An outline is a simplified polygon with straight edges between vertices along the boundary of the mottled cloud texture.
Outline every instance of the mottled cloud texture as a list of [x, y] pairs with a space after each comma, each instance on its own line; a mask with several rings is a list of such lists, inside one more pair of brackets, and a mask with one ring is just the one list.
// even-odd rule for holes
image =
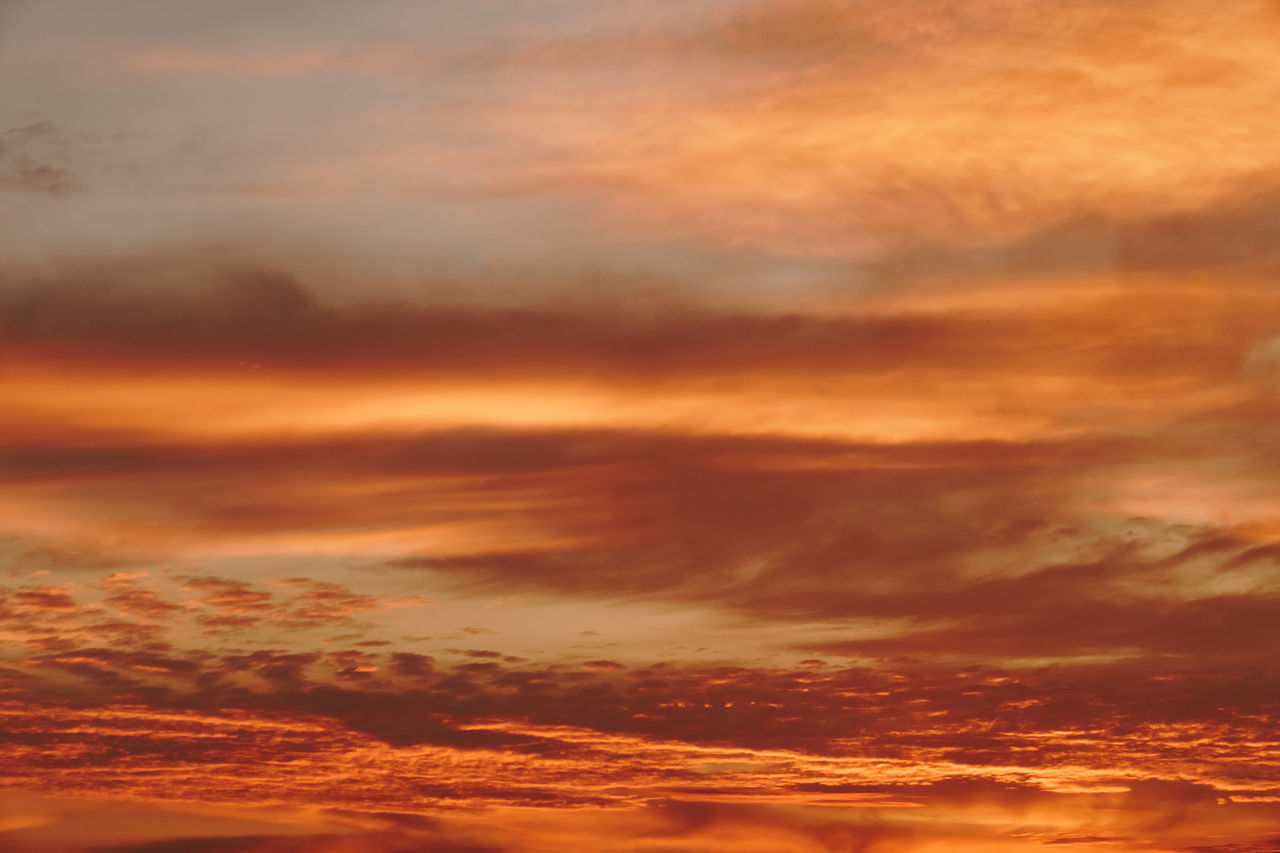
[[1263, 853], [1280, 849], [1280, 243], [1280, 8], [1273, 3], [787, 0], [170, 3], [0, 3], [0, 616], [0, 849], [22, 853], [705, 853], [1018, 853]]

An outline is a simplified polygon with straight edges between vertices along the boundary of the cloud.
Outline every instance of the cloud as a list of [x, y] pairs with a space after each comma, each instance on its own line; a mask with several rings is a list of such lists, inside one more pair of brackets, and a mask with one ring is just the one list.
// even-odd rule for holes
[[299, 836], [281, 835], [175, 838], [141, 843], [92, 848], [92, 853], [405, 853], [427, 849], [435, 853], [503, 853], [505, 848], [435, 837], [425, 833], [362, 833], [343, 835], [307, 835]]
[[[31, 374], [6, 425], [4, 522], [17, 535], [158, 558], [170, 573], [94, 587], [87, 575], [5, 579], [0, 630], [18, 640], [4, 666], [6, 780], [70, 797], [179, 798], [357, 812], [483, 813], [501, 834], [460, 838], [451, 830], [190, 834], [95, 846], [113, 853], [398, 853], [417, 849], [822, 850], [1259, 849], [1275, 816], [1249, 809], [1276, 791], [1268, 772], [1273, 597], [1265, 440], [1237, 440], [1269, 417], [1263, 383], [1240, 366], [1270, 334], [1271, 296], [1244, 280], [1269, 263], [1270, 199], [1176, 214], [1029, 186], [1032, 233], [965, 247], [1001, 213], [965, 207], [971, 190], [961, 173], [924, 216], [925, 247], [891, 252], [855, 272], [884, 288], [823, 311], [758, 314], [738, 307], [336, 305], [285, 273], [198, 273], [206, 292], [120, 284], [113, 273], [7, 289], [3, 312], [12, 362]], [[776, 662], [657, 663], [638, 647], [533, 654], [503, 634], [445, 641], [453, 625], [403, 627], [384, 608], [421, 584], [479, 601], [514, 595], [599, 606], [635, 600], [672, 613], [697, 609], [763, 638]], [[813, 237], [797, 233], [824, 207], [744, 184], [726, 201], [702, 190], [735, 186], [712, 138], [677, 137], [671, 159], [707, 176], [671, 197], [623, 159], [623, 175], [574, 175], [623, 217], [642, 202], [662, 225], [784, 250], [833, 251], [837, 231], [864, 225], [837, 210]], [[807, 54], [834, 64], [845, 29], [797, 23], [791, 34], [741, 32], [733, 61], [798, 69]], [[604, 398], [610, 417], [527, 426], [505, 389], [522, 382], [545, 412], [556, 384]], [[249, 581], [249, 561], [320, 552], [365, 567], [361, 583], [339, 588], [292, 566]], [[890, 173], [851, 183], [877, 241], [918, 246], [895, 231]], [[817, 424], [870, 422], [885, 412], [923, 412], [935, 435], [878, 425], [873, 440], [801, 432]], [[786, 102], [751, 135], [741, 166], [787, 161], [790, 137], [773, 132], [794, 106]], [[449, 385], [476, 395], [465, 426], [404, 413]], [[830, 171], [848, 152], [822, 148], [781, 171], [782, 191]], [[1247, 523], [1227, 519], [1228, 502], [1193, 498], [1203, 484], [1227, 484]], [[691, 388], [720, 419], [679, 413], [668, 401]], [[934, 173], [908, 162], [906, 195], [923, 199]], [[323, 406], [359, 406], [398, 385], [350, 420], [325, 420]], [[382, 638], [432, 633], [461, 652]], [[975, 413], [1018, 426], [984, 432], [963, 426]], [[766, 200], [763, 226], [740, 214], [753, 197]], [[188, 385], [187, 396], [159, 393], [164, 376]], [[266, 426], [252, 422], [262, 404], [285, 414]], [[1000, 286], [1027, 298], [1001, 305]], [[1154, 188], [1155, 208], [1177, 206]]]
[[[1145, 770], [1177, 776], [1180, 744], [1225, 721], [1261, 736], [1267, 715], [1280, 701], [1263, 660], [1221, 661], [1206, 653], [1195, 663], [1156, 657], [1017, 667], [899, 659], [854, 666], [753, 666], [597, 665], [574, 667], [540, 661], [468, 656], [447, 664], [415, 653], [355, 648], [300, 652], [271, 649], [212, 651], [142, 643], [135, 651], [81, 646], [29, 654], [23, 665], [28, 675], [11, 696], [88, 708], [139, 703], [161, 710], [222, 714], [232, 709], [294, 719], [324, 717], [396, 748], [427, 744], [455, 749], [562, 755], [605, 748], [610, 738], [625, 737], [754, 750], [779, 749], [830, 757], [867, 757], [914, 762], [946, 777], [1011, 767], [1046, 773], [1044, 785], [1057, 785], [1054, 768], [1073, 760], [1123, 778], [1128, 771], [1111, 753], [1138, 738]], [[1267, 776], [1232, 768], [1245, 746], [1199, 747], [1200, 777], [1242, 791], [1245, 778], [1265, 788]], [[810, 792], [837, 793], [836, 776]], [[192, 747], [218, 746], [197, 740]]]
[[[7, 742], [5, 772], [15, 783], [73, 794], [108, 787], [126, 797], [218, 796], [225, 801], [350, 809], [353, 802], [372, 815], [444, 807], [531, 808], [550, 824], [509, 823], [513, 835], [484, 842], [519, 850], [524, 840], [572, 830], [561, 808], [605, 808], [590, 837], [619, 843], [749, 844], [841, 850], [840, 844], [933, 843], [1084, 845], [1098, 839], [1204, 839], [1227, 828], [1242, 841], [1274, 817], [1274, 806], [1252, 800], [1275, 795], [1264, 746], [1277, 702], [1271, 676], [1255, 664], [1172, 668], [1157, 660], [1011, 668], [884, 661], [877, 666], [707, 667], [671, 665], [581, 668], [534, 662], [435, 663], [397, 650], [286, 653], [134, 652], [81, 648], [32, 658], [23, 667], [36, 676], [0, 705]], [[332, 837], [341, 844], [411, 849], [425, 839], [369, 831]], [[373, 664], [378, 669], [359, 682], [342, 682], [342, 667]], [[254, 840], [268, 851], [301, 839]], [[426, 838], [454, 842], [454, 828]], [[1006, 834], [1035, 826], [1034, 838]]]
[[1175, 213], [1155, 213], [1129, 218], [1096, 216], [1071, 219], [1012, 240], [974, 247], [924, 243], [879, 257], [867, 263], [867, 280], [891, 293], [947, 282], [990, 287], [993, 282], [1058, 281], [1075, 278], [1087, 280], [1114, 275], [1139, 276], [1163, 273], [1181, 277], [1206, 273], [1233, 274], [1261, 271], [1277, 261], [1274, 248], [1280, 229], [1280, 194], [1270, 188], [1270, 176], [1264, 175], [1253, 185], [1214, 202]]
[[[515, 52], [510, 61], [581, 74], [584, 65], [605, 76], [624, 60], [636, 64], [659, 57], [681, 65], [683, 88], [640, 87], [603, 139], [595, 137], [523, 181], [529, 192], [582, 192], [627, 226], [795, 256], [864, 257], [922, 242], [972, 246], [998, 242], [1090, 216], [1126, 219], [1191, 210], [1222, 196], [1274, 183], [1276, 158], [1265, 146], [1270, 119], [1240, 118], [1276, 96], [1275, 11], [1259, 2], [1226, 19], [1190, 2], [1141, 2], [1118, 9], [1111, 3], [1003, 3], [973, 7], [958, 3], [910, 3], [891, 8], [820, 0], [783, 4], [766, 0], [717, 10], [698, 25], [625, 38], [577, 39]], [[1127, 48], [1143, 44], [1139, 60]]]
[[[59, 122], [32, 122], [0, 134], [0, 189], [19, 205], [0, 283], [0, 479], [0, 778], [82, 806], [43, 810], [0, 803], [0, 846], [38, 853], [405, 853], [416, 850], [822, 851], [1261, 850], [1275, 845], [1278, 486], [1274, 467], [1277, 203], [1275, 6], [1248, 1], [1228, 16], [1190, 0], [851, 3], [816, 0], [648, 4], [643, 22], [630, 4], [413, 5], [392, 1], [356, 12], [336, 3], [302, 21], [288, 3], [177, 12], [128, 2], [111, 14], [32, 11], [23, 25], [67, 28], [16, 53], [20, 97], [53, 92]], [[85, 816], [85, 802], [214, 804], [275, 816], [285, 828], [182, 820], [128, 835]]]
[[848, 370], [882, 368], [885, 362], [922, 361], [938, 348], [962, 342], [964, 321], [933, 318], [822, 318], [719, 315], [694, 309], [640, 313], [533, 309], [474, 309], [390, 304], [337, 308], [324, 306], [289, 275], [262, 271], [212, 273], [213, 287], [193, 294], [124, 288], [109, 279], [91, 284], [68, 281], [7, 288], [0, 297], [0, 321], [17, 353], [31, 357], [112, 359], [122, 364], [258, 369], [296, 371], [397, 371], [458, 378], [496, 372], [509, 376], [585, 372], [645, 380], [724, 370], [792, 373], [826, 363]]
[[[272, 537], [323, 544], [344, 533], [358, 554], [362, 535], [378, 534], [398, 543], [400, 554], [387, 561], [407, 579], [415, 572], [472, 593], [534, 592], [609, 600], [643, 597], [724, 609], [763, 622], [857, 621], [851, 635], [810, 636], [802, 649], [883, 657], [938, 654], [999, 658], [1148, 653], [1247, 659], [1269, 631], [1266, 577], [1273, 569], [1264, 539], [1210, 520], [1142, 519], [1109, 504], [1132, 474], [1168, 465], [1182, 445], [1115, 437], [1033, 442], [965, 442], [877, 445], [762, 437], [696, 436], [629, 431], [452, 430], [408, 435], [254, 440], [211, 447], [176, 443], [17, 448], [10, 457], [12, 477], [65, 514], [94, 519], [104, 532], [132, 522], [154, 530], [155, 541], [205, 549], [225, 538], [271, 547]], [[211, 576], [184, 575], [189, 607], [207, 627], [237, 630], [268, 625], [308, 631], [373, 616], [403, 596], [374, 595], [297, 577], [270, 586]], [[164, 619], [176, 605], [121, 582], [103, 602], [130, 617]], [[450, 544], [446, 534], [460, 525], [492, 533]], [[523, 547], [496, 533], [514, 528], [538, 548]]]
[[0, 191], [31, 193], [54, 196], [62, 196], [83, 189], [84, 183], [81, 177], [64, 165], [76, 141], [73, 136], [49, 121], [43, 119], [22, 126], [12, 127], [0, 134]]

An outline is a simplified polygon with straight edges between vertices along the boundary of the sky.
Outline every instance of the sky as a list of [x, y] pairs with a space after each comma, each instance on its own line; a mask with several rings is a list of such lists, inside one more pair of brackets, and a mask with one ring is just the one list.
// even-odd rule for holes
[[1280, 4], [1270, 0], [238, 0], [0, 0], [0, 851], [27, 853], [1265, 853], [1280, 848]]

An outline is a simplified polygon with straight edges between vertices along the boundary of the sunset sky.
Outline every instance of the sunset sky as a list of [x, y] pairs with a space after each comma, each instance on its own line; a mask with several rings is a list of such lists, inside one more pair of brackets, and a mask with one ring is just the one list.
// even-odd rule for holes
[[0, 0], [0, 853], [1263, 853], [1280, 850], [1280, 2], [1259, 0]]

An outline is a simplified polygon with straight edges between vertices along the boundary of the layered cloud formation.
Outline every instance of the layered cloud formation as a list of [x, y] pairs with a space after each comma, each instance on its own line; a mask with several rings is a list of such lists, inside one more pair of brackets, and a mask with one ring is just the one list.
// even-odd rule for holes
[[1082, 851], [1252, 853], [1280, 849], [1279, 543], [1280, 185], [1272, 104], [1280, 93], [1280, 9], [1267, 2], [907, 2], [724, 0], [630, 3], [223, 3], [214, 11], [132, 2], [0, 5], [0, 228], [0, 546], [0, 847], [26, 853], [401, 853], [411, 851]]

